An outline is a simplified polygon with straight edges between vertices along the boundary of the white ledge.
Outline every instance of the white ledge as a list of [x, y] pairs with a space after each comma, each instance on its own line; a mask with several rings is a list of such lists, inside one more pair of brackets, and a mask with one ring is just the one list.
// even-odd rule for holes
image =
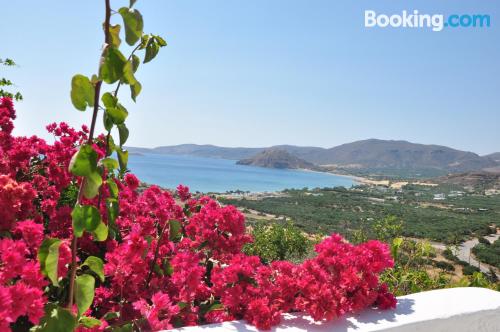
[[[390, 331], [405, 332], [414, 331], [491, 332], [500, 332], [500, 292], [482, 288], [450, 288], [419, 293], [398, 297], [397, 309], [384, 311], [375, 309], [368, 309], [356, 315], [344, 317], [330, 322], [314, 322], [309, 316], [302, 314], [285, 314], [280, 325], [270, 331], [283, 331], [344, 332]], [[181, 328], [174, 330], [185, 332], [246, 331], [244, 332], [259, 331], [254, 327], [242, 321], [233, 321], [223, 323]]]

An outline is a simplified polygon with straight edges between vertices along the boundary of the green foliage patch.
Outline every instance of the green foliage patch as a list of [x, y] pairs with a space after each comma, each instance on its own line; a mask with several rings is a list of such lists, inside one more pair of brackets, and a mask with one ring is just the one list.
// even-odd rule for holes
[[316, 189], [313, 196], [309, 190], [290, 190], [286, 192], [287, 196], [265, 198], [261, 200], [240, 199], [220, 199], [225, 203], [278, 216], [285, 216], [291, 218], [296, 226], [309, 233], [315, 234], [319, 233], [326, 234], [337, 232], [352, 240], [359, 229], [365, 229], [368, 233], [373, 232], [372, 225], [377, 220], [382, 220], [388, 216], [394, 216], [403, 221], [402, 235], [409, 237], [424, 238], [451, 244], [455, 244], [470, 237], [487, 233], [490, 225], [500, 218], [500, 196], [466, 195], [462, 197], [448, 198], [444, 202], [439, 202], [443, 207], [437, 206], [433, 200], [433, 194], [444, 189], [440, 188], [424, 188], [405, 190], [401, 194], [394, 190], [387, 190], [383, 192], [372, 190], [347, 190], [343, 188]]
[[481, 261], [496, 267], [500, 269], [500, 239], [491, 244], [487, 244], [481, 243], [475, 246], [472, 251], [477, 258]]

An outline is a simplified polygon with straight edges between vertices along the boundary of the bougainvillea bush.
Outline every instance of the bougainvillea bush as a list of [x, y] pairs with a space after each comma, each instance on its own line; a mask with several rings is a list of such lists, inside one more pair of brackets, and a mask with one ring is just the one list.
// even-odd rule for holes
[[[47, 125], [47, 129], [54, 137], [53, 144], [37, 137], [17, 137], [12, 135], [16, 115], [11, 98], [0, 98], [0, 331], [64, 332], [69, 331], [156, 331], [183, 326], [243, 319], [264, 330], [278, 324], [282, 313], [299, 311], [307, 313], [317, 320], [329, 320], [373, 305], [383, 309], [395, 307], [395, 298], [379, 280], [379, 274], [393, 265], [388, 246], [374, 240], [355, 246], [334, 234], [316, 246], [317, 256], [298, 265], [282, 260], [265, 265], [259, 257], [244, 255], [242, 247], [253, 240], [246, 232], [244, 216], [233, 206], [223, 206], [209, 197], [193, 197], [186, 186], [179, 185], [175, 194], [155, 186], [139, 189], [139, 181], [127, 168], [128, 153], [124, 147], [130, 132], [125, 124], [128, 112], [120, 102], [118, 91], [122, 85], [129, 85], [131, 98], [135, 101], [142, 88], [134, 76], [139, 64], [150, 62], [166, 44], [160, 36], [143, 33], [143, 17], [133, 6], [136, 1], [130, 1], [130, 5], [113, 12], [109, 0], [105, 0], [104, 43], [97, 74], [89, 77], [77, 73], [71, 81], [71, 101], [77, 110], [93, 109], [90, 126], [76, 130], [63, 123]], [[120, 51], [120, 25], [111, 23], [111, 15], [118, 14], [123, 20], [125, 40], [132, 50], [127, 58]], [[95, 135], [96, 120], [101, 112], [105, 134]], [[116, 84], [113, 90], [100, 94], [105, 85]], [[112, 130], [118, 132], [118, 143], [114, 142]], [[144, 52], [142, 61], [135, 52]]]
[[[51, 124], [47, 128], [57, 139], [52, 145], [37, 137], [15, 137], [11, 135], [15, 113], [11, 99], [3, 98], [0, 103], [0, 253], [0, 331], [19, 330], [39, 323], [39, 330], [57, 330], [50, 324], [50, 315], [57, 315], [52, 324], [66, 324], [62, 330], [134, 330], [153, 331], [181, 326], [218, 322], [243, 318], [260, 328], [266, 329], [278, 323], [282, 312], [304, 311], [317, 320], [330, 319], [374, 305], [384, 309], [395, 306], [395, 299], [379, 281], [378, 274], [393, 264], [387, 245], [376, 241], [353, 246], [334, 234], [316, 246], [317, 256], [297, 265], [282, 260], [265, 266], [257, 256], [247, 256], [241, 253], [242, 246], [252, 240], [246, 233], [243, 215], [233, 206], [223, 206], [209, 197], [192, 198], [186, 186], [179, 186], [176, 195], [154, 186], [138, 191], [139, 181], [132, 173], [114, 181], [114, 185], [104, 188], [101, 196], [83, 202], [98, 209], [111, 232], [110, 222], [104, 202], [114, 195], [109, 189], [115, 185], [119, 190], [119, 213], [115, 220], [114, 234], [103, 239], [89, 231], [80, 237], [77, 259], [79, 277], [90, 276], [95, 280], [95, 296], [85, 300], [91, 304], [81, 313], [75, 305], [67, 311], [68, 274], [71, 262], [72, 216], [79, 180], [68, 172], [71, 159], [89, 133], [85, 127], [77, 131], [64, 124]], [[96, 139], [94, 148], [101, 157], [104, 137]]]

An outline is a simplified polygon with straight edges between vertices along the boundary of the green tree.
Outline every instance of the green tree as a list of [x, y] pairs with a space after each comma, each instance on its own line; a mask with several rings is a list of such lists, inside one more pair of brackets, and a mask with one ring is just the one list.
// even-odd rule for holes
[[265, 261], [269, 262], [277, 260], [299, 260], [303, 259], [312, 243], [300, 229], [296, 227], [290, 222], [283, 223], [281, 222], [271, 224], [264, 222], [260, 222], [253, 227], [252, 234], [254, 238], [254, 242], [244, 247], [247, 254], [260, 256]]
[[380, 220], [375, 221], [372, 226], [372, 228], [375, 238], [381, 241], [390, 242], [397, 237], [401, 236], [403, 229], [403, 221], [395, 216], [388, 216]]

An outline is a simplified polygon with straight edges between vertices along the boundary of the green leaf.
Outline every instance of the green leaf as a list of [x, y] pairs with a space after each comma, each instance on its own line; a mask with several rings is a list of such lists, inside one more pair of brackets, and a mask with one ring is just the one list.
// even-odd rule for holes
[[159, 45], [155, 42], [154, 38], [151, 37], [148, 42], [146, 48], [145, 56], [143, 64], [144, 63], [146, 63], [150, 61], [155, 58], [158, 53], [159, 49]]
[[397, 258], [399, 253], [399, 250], [401, 246], [403, 243], [403, 238], [395, 238], [391, 246], [391, 256], [392, 254], [393, 258]]
[[112, 158], [108, 157], [101, 160], [100, 161], [104, 167], [110, 171], [112, 171], [118, 168], [119, 166], [117, 160], [116, 160]]
[[92, 107], [94, 104], [94, 96], [95, 92], [94, 87], [90, 81], [89, 78], [83, 75], [78, 74], [73, 76], [71, 84], [71, 99], [73, 104], [75, 108], [81, 111], [85, 111], [87, 106]]
[[130, 85], [131, 93], [131, 97], [134, 101], [135, 103], [136, 99], [136, 98], [139, 94], [141, 92], [142, 86], [136, 79], [134, 75], [134, 74], [136, 67], [134, 70], [134, 62], [133, 64], [134, 59], [130, 60], [132, 61], [128, 61], [124, 68], [124, 81], [125, 83]]
[[200, 305], [200, 309], [199, 310], [200, 314], [204, 315], [212, 311], [219, 310], [223, 310], [223, 308], [224, 308], [222, 304], [218, 302], [213, 302], [215, 303], [204, 303]]
[[86, 266], [97, 275], [103, 283], [105, 279], [103, 268], [103, 262], [101, 258], [93, 256], [89, 256], [82, 265], [82, 266]]
[[87, 176], [85, 180], [83, 189], [83, 193], [86, 198], [91, 199], [95, 197], [99, 192], [99, 189], [102, 184], [102, 179], [101, 175], [97, 172], [94, 172]]
[[131, 62], [132, 60], [132, 66], [134, 74], [137, 70], [140, 64], [140, 59], [137, 55], [133, 54], [132, 57]]
[[120, 317], [120, 313], [118, 312], [110, 312], [106, 313], [103, 317], [103, 319], [108, 321], [109, 320], [116, 319]]
[[94, 297], [94, 293], [95, 281], [94, 277], [86, 274], [76, 277], [75, 282], [75, 298], [79, 316], [81, 315], [89, 309], [93, 301]]
[[45, 314], [40, 321], [39, 325], [36, 326], [30, 329], [31, 332], [71, 332], [75, 330], [77, 326], [77, 320], [69, 310], [60, 307], [53, 303], [48, 303], [45, 307]]
[[161, 37], [157, 35], [155, 36], [154, 37], [154, 38], [157, 44], [161, 47], [167, 46], [167, 42]]
[[101, 242], [106, 240], [108, 236], [108, 228], [102, 221], [93, 232], [93, 235], [96, 240]]
[[101, 99], [103, 103], [106, 108], [116, 107], [118, 100], [118, 99], [109, 92], [105, 92], [101, 98]]
[[123, 79], [124, 83], [132, 85], [134, 85], [138, 82], [137, 81], [134, 75], [133, 65], [132, 61], [127, 61], [127, 62], [124, 67]]
[[127, 169], [128, 159], [128, 151], [126, 150], [121, 149], [117, 149], [117, 153], [118, 159], [120, 166], [120, 168], [122, 172], [126, 170]]
[[114, 124], [113, 123], [113, 122], [106, 112], [103, 112], [103, 123], [104, 127], [108, 132], [112, 130]]
[[207, 313], [211, 311], [217, 310], [221, 310], [225, 307], [220, 303], [214, 303], [208, 308]]
[[116, 147], [113, 137], [110, 135], [106, 137], [107, 141], [107, 147], [106, 156], [111, 156], [114, 151], [115, 151]]
[[141, 14], [138, 10], [125, 7], [119, 8], [119, 12], [123, 19], [125, 29], [126, 41], [130, 46], [134, 45], [140, 38], [143, 33], [143, 19]]
[[71, 214], [72, 218], [73, 228], [74, 233], [76, 237], [81, 237], [85, 230], [91, 232], [95, 231], [102, 222], [100, 214], [96, 207], [87, 205], [83, 205], [77, 204], [74, 208]]
[[0, 86], [12, 86], [13, 84], [10, 80], [3, 78], [1, 79], [0, 80]]
[[173, 276], [172, 275], [174, 271], [174, 269], [173, 267], [169, 261], [165, 259], [163, 262], [163, 265], [164, 273], [169, 276]]
[[128, 116], [128, 112], [122, 105], [118, 103], [116, 108], [114, 107], [106, 108], [106, 112], [109, 118], [115, 125], [123, 124]]
[[92, 328], [97, 327], [101, 325], [101, 321], [95, 318], [91, 317], [84, 316], [79, 319], [79, 324], [87, 328]]
[[73, 156], [70, 162], [69, 166], [69, 170], [73, 175], [78, 176], [88, 176], [91, 174], [96, 172], [97, 164], [97, 160], [98, 156], [96, 151], [88, 144], [83, 144], [77, 152]]
[[163, 276], [163, 274], [164, 276], [163, 271], [158, 264], [154, 264], [153, 267], [153, 271], [157, 274], [161, 276]]
[[127, 140], [129, 136], [129, 131], [125, 124], [121, 124], [116, 127], [118, 127], [120, 143], [120, 146], [123, 146]]
[[112, 332], [132, 332], [134, 331], [132, 323], [127, 323], [121, 326], [114, 326], [112, 330]]
[[110, 195], [111, 197], [116, 198], [118, 197], [119, 191], [118, 187], [116, 183], [113, 179], [111, 179], [111, 178], [107, 180], [107, 184], [109, 189]]
[[54, 238], [46, 238], [42, 243], [39, 249], [38, 254], [38, 258], [41, 270], [42, 273], [50, 279], [53, 285], [58, 286], [58, 272], [59, 250], [60, 244], [62, 243], [61, 240]]
[[108, 216], [109, 224], [114, 224], [117, 217], [118, 217], [119, 213], [119, 207], [117, 199], [111, 198], [107, 198], [106, 200], [106, 204]]
[[174, 242], [178, 242], [180, 240], [181, 236], [181, 225], [179, 221], [174, 220], [170, 220], [169, 223], [169, 239]]
[[114, 83], [123, 77], [123, 69], [127, 61], [123, 54], [116, 48], [111, 46], [106, 49], [104, 56], [104, 60], [102, 64], [99, 69], [99, 75], [103, 81], [109, 84]]
[[130, 85], [131, 95], [131, 97], [135, 103], [136, 100], [136, 97], [139, 95], [142, 89], [142, 84], [141, 86], [140, 82], [136, 81], [137, 82], [133, 85]]
[[122, 27], [118, 24], [116, 25], [110, 25], [109, 29], [109, 33], [111, 38], [111, 45], [112, 45], [117, 48], [120, 46], [121, 42], [121, 40], [119, 36], [121, 28]]

